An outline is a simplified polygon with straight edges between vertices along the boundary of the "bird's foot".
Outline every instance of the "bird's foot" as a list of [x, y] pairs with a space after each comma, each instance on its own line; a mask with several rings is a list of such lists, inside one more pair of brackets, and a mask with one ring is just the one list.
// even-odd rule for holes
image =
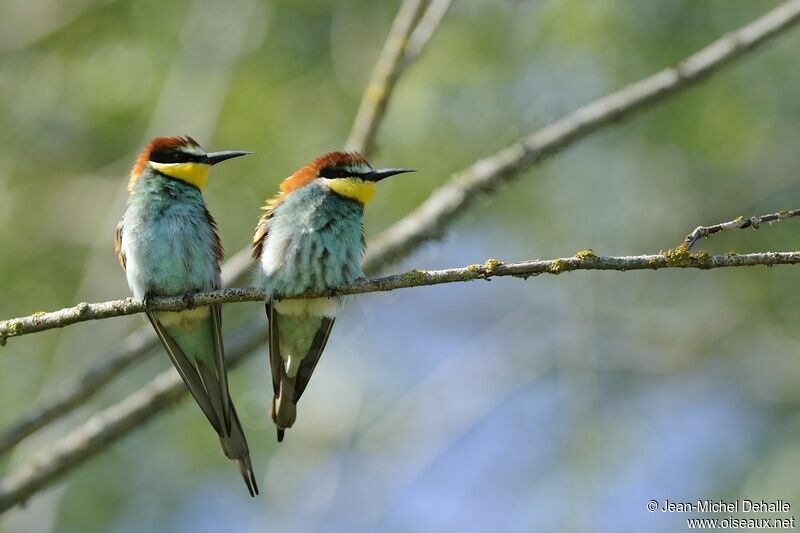
[[191, 310], [195, 308], [195, 293], [191, 292], [188, 292], [183, 295], [183, 301], [186, 307], [186, 309]]
[[142, 301], [146, 308], [148, 308], [152, 305], [153, 295], [148, 292], [143, 296]]

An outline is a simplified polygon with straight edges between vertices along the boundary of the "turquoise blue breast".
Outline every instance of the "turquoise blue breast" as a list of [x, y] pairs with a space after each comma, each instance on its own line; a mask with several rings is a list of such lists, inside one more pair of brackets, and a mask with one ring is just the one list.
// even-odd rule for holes
[[148, 171], [138, 181], [128, 200], [128, 206], [123, 218], [122, 241], [121, 246], [126, 258], [126, 273], [129, 285], [135, 297], [141, 298], [148, 295], [175, 295], [196, 291], [218, 288], [220, 284], [217, 261], [214, 252], [215, 237], [201, 192], [190, 185]]
[[362, 233], [363, 206], [357, 202], [338, 196], [319, 183], [314, 182], [293, 192], [276, 208], [270, 221], [261, 259], [261, 283], [268, 294], [289, 295], [310, 291], [320, 291], [352, 282], [364, 276], [361, 265], [364, 248]]

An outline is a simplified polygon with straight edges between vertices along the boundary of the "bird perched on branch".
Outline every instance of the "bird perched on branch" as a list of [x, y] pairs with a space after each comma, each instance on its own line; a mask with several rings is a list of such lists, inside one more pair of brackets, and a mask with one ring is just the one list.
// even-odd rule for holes
[[298, 295], [310, 291], [320, 292], [351, 283], [364, 276], [361, 265], [365, 246], [362, 223], [364, 208], [374, 196], [375, 183], [393, 175], [413, 171], [403, 168], [373, 169], [363, 156], [356, 153], [334, 152], [322, 156], [304, 166], [282, 182], [278, 194], [267, 201], [253, 237], [253, 256], [258, 262], [259, 285], [267, 292], [268, 342], [274, 395], [269, 414], [276, 425], [278, 442], [283, 441], [284, 430], [292, 426], [296, 418], [296, 405], [303, 393], [325, 347], [333, 325], [338, 304], [338, 298], [324, 298], [280, 300], [275, 297]]
[[245, 436], [229, 393], [221, 329], [221, 312], [219, 304], [193, 309], [192, 294], [221, 288], [220, 263], [223, 253], [215, 222], [206, 206], [201, 191], [206, 182], [211, 166], [223, 161], [251, 153], [243, 151], [206, 152], [194, 139], [188, 137], [161, 137], [152, 140], [140, 154], [130, 174], [127, 208], [116, 230], [115, 249], [134, 297], [145, 300], [154, 296], [184, 296], [189, 309], [179, 312], [148, 311], [147, 315], [176, 369], [218, 435], [224, 455], [235, 461], [252, 496], [258, 492]]

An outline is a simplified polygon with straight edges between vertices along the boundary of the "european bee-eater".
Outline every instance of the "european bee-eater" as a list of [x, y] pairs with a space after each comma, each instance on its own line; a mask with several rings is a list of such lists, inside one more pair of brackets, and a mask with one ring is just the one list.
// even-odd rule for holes
[[[230, 151], [208, 153], [189, 136], [156, 138], [141, 152], [129, 176], [127, 208], [116, 230], [115, 249], [134, 297], [145, 300], [154, 296], [184, 296], [190, 304], [193, 293], [221, 288], [220, 263], [223, 253], [215, 222], [207, 208], [201, 192], [213, 164], [252, 152]], [[224, 454], [236, 462], [252, 497], [258, 492], [245, 436], [229, 393], [221, 328], [220, 304], [177, 312], [148, 312], [147, 316], [175, 367], [219, 437]]]
[[363, 234], [363, 210], [374, 195], [375, 183], [390, 176], [411, 171], [403, 168], [373, 169], [363, 156], [356, 153], [333, 152], [322, 156], [301, 168], [281, 183], [279, 193], [267, 201], [253, 237], [253, 256], [258, 262], [259, 285], [263, 287], [267, 295], [268, 341], [274, 397], [270, 409], [270, 416], [276, 425], [278, 442], [283, 441], [284, 430], [292, 426], [296, 418], [296, 405], [304, 391], [325, 347], [333, 325], [338, 304], [338, 298], [325, 298], [278, 300], [273, 297], [292, 296], [311, 291], [319, 292], [336, 288], [364, 277], [361, 264], [365, 246]]

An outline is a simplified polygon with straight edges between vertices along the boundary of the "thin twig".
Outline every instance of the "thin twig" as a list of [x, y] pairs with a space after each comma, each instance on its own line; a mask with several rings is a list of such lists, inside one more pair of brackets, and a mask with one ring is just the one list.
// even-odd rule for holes
[[800, 215], [800, 209], [795, 210], [784, 210], [779, 212], [745, 218], [740, 216], [733, 220], [709, 226], [699, 226], [686, 236], [684, 243], [687, 249], [691, 249], [699, 239], [718, 233], [731, 230], [751, 228], [758, 229], [762, 223], [770, 223], [788, 219]]
[[440, 237], [448, 225], [480, 196], [492, 192], [501, 185], [578, 140], [586, 137], [600, 128], [617, 123], [708, 78], [721, 68], [755, 50], [759, 45], [800, 23], [800, 0], [789, 0], [741, 28], [729, 33], [677, 64], [576, 110], [560, 120], [500, 151], [476, 162], [455, 175], [412, 212], [391, 227], [372, 243], [366, 257], [366, 266], [373, 272], [405, 257], [420, 244]]
[[361, 100], [353, 127], [345, 145], [346, 150], [359, 152], [366, 155], [372, 151], [376, 132], [385, 116], [387, 105], [397, 81], [403, 70], [408, 64], [404, 59], [410, 36], [430, 4], [430, 0], [404, 0], [394, 20], [391, 30], [372, 72], [370, 80]]
[[[400, 289], [506, 276], [527, 277], [545, 273], [556, 274], [573, 270], [617, 270], [621, 271], [666, 268], [715, 268], [762, 265], [795, 264], [800, 252], [770, 252], [712, 257], [705, 253], [689, 254], [688, 248], [681, 247], [663, 254], [620, 257], [599, 257], [588, 251], [580, 253], [578, 257], [527, 261], [507, 264], [490, 258], [485, 264], [438, 270], [413, 270], [405, 273], [366, 280], [320, 292], [309, 292], [292, 296], [286, 299], [328, 297], [390, 291]], [[265, 301], [265, 292], [254, 288], [230, 288], [221, 290], [198, 293], [189, 301], [182, 297], [156, 297], [147, 303], [132, 298], [96, 303], [83, 303], [56, 311], [11, 319], [0, 322], [0, 339], [30, 334], [67, 326], [81, 322], [129, 315], [150, 311], [178, 311], [218, 303]]]

